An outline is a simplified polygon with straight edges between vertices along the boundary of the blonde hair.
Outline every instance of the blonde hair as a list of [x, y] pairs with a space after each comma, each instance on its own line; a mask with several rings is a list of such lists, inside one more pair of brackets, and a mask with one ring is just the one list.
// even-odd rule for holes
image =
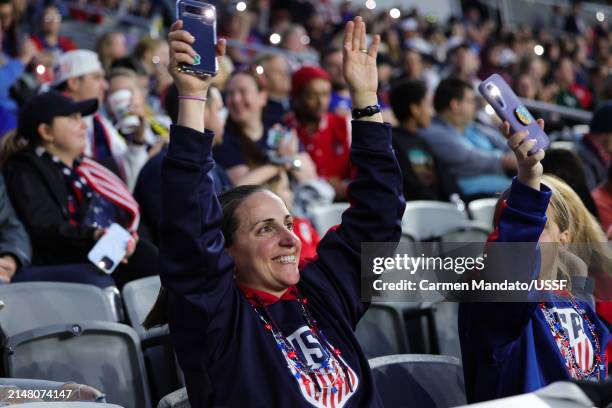
[[0, 165], [2, 165], [13, 155], [19, 151], [22, 150], [28, 146], [27, 140], [20, 136], [17, 130], [13, 130], [6, 133], [2, 138], [0, 142]]
[[568, 231], [572, 247], [572, 252], [583, 260], [589, 267], [589, 271], [612, 273], [612, 252], [608, 244], [606, 235], [595, 218], [587, 209], [580, 198], [572, 188], [562, 180], [554, 176], [546, 174], [542, 177], [542, 182], [552, 190], [552, 196], [547, 211], [547, 217], [558, 226], [561, 232]]

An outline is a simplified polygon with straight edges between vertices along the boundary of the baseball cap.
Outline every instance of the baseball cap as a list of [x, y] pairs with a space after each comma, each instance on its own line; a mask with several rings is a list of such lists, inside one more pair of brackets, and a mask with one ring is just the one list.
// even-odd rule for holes
[[612, 102], [607, 102], [599, 107], [594, 113], [590, 123], [590, 133], [594, 134], [603, 133], [612, 133]]
[[93, 51], [82, 49], [65, 52], [59, 57], [54, 67], [54, 79], [51, 85], [56, 86], [71, 78], [80, 76], [95, 72], [104, 72], [103, 68], [97, 54]]
[[92, 114], [98, 110], [98, 99], [90, 99], [77, 102], [70, 98], [63, 95], [56, 91], [50, 91], [35, 96], [24, 105], [19, 112], [18, 127], [20, 135], [29, 140], [36, 138], [38, 134], [38, 126], [42, 123], [50, 123], [53, 118], [60, 116], [68, 116], [76, 113], [80, 113], [85, 116]]

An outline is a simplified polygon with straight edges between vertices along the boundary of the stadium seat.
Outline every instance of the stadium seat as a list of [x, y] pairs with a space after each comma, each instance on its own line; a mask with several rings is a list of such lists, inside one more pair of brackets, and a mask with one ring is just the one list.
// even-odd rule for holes
[[370, 358], [393, 354], [401, 354], [409, 352], [409, 346], [404, 318], [399, 310], [391, 305], [372, 303], [367, 311], [357, 325], [355, 334], [367, 357]]
[[151, 406], [148, 390], [147, 378], [137, 335], [129, 326], [111, 322], [76, 320], [68, 324], [64, 323], [35, 328], [17, 333], [5, 333], [4, 354], [4, 366], [8, 377], [30, 378], [64, 382], [69, 381], [90, 385], [105, 393], [107, 401], [131, 408], [147, 408]]
[[466, 403], [463, 375], [461, 364], [457, 358], [449, 356], [440, 356], [411, 354], [413, 355], [394, 355], [374, 358], [369, 361], [378, 390], [380, 396], [385, 407], [400, 408], [404, 407], [437, 408], [452, 407]]
[[311, 219], [317, 231], [321, 237], [333, 226], [340, 224], [342, 213], [349, 208], [349, 203], [334, 203], [327, 205], [314, 208], [311, 212]]
[[169, 332], [167, 325], [147, 330], [141, 325], [156, 299], [161, 285], [159, 276], [152, 276], [132, 281], [126, 284], [122, 290], [122, 294], [124, 305], [129, 321], [141, 340], [145, 342], [149, 339], [153, 339], [162, 336], [167, 336]]
[[152, 276], [128, 282], [122, 290], [124, 304], [129, 321], [141, 340], [141, 344], [151, 390], [151, 398], [154, 403], [160, 400], [163, 396], [184, 385], [180, 378], [173, 350], [170, 343], [168, 325], [145, 330], [142, 323], [157, 298], [161, 284], [159, 276]]
[[449, 231], [461, 227], [465, 227], [473, 225], [464, 211], [460, 211], [454, 203], [441, 202], [435, 201], [412, 201], [406, 203], [406, 208], [402, 220], [402, 229], [404, 233], [410, 235], [416, 240], [421, 241], [435, 239]]
[[497, 198], [484, 198], [471, 201], [468, 205], [468, 210], [473, 220], [479, 221], [491, 229], [493, 224], [494, 211], [497, 204], [498, 200]]
[[59, 324], [69, 324], [77, 320], [93, 320], [117, 322], [116, 314], [105, 291], [93, 285], [55, 282], [26, 282], [7, 285], [0, 285], [0, 299], [6, 304], [0, 313], [0, 326], [3, 332], [10, 335], [44, 326]]
[[184, 387], [167, 395], [161, 400], [157, 406], [157, 408], [191, 408], [188, 398], [187, 392], [185, 387]]

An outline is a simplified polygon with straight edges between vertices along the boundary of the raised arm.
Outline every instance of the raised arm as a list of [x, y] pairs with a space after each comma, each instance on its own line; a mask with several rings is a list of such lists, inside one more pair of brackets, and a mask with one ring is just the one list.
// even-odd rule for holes
[[[487, 268], [495, 269], [496, 278], [505, 277], [511, 281], [517, 280], [524, 281], [538, 278], [540, 270], [540, 251], [537, 243], [546, 224], [546, 213], [551, 193], [547, 187], [541, 184], [543, 169], [541, 163], [545, 153], [542, 149], [529, 157], [528, 152], [535, 144], [535, 140], [530, 140], [526, 132], [520, 132], [508, 137], [508, 145], [517, 158], [518, 168], [518, 175], [512, 184], [508, 198], [503, 202], [498, 224], [489, 239], [491, 245], [488, 251]], [[504, 303], [487, 303], [462, 304], [460, 308], [460, 331], [465, 330], [468, 326], [496, 342], [491, 347], [510, 346], [520, 335], [534, 312], [538, 302], [524, 302]], [[505, 243], [515, 243], [528, 251], [517, 257], [516, 249]], [[506, 122], [504, 134], [509, 135], [509, 128]], [[506, 246], [493, 248], [496, 242]], [[492, 331], [496, 336], [488, 336]], [[534, 243], [531, 247], [525, 243]], [[538, 122], [543, 128], [543, 121]]]
[[[341, 224], [327, 233], [317, 248], [318, 258], [301, 274], [305, 284], [311, 285], [327, 294], [326, 298], [347, 315], [355, 325], [367, 307], [361, 300], [361, 244], [367, 242], [398, 242], [401, 234], [401, 219], [405, 206], [403, 198], [401, 173], [391, 146], [391, 126], [383, 123], [381, 113], [352, 121], [352, 140], [350, 156], [353, 176], [347, 192], [351, 207], [343, 213]], [[347, 24], [344, 41], [344, 74], [350, 89], [354, 107], [360, 109], [377, 104], [376, 90], [377, 86], [376, 53], [381, 39], [376, 35], [366, 51], [365, 25], [359, 16], [354, 21]]]
[[[162, 284], [168, 289], [172, 304], [178, 306], [170, 309], [170, 320], [172, 325], [172, 314], [195, 309], [205, 312], [204, 321], [198, 312], [198, 318], [201, 326], [208, 321], [208, 314], [231, 288], [233, 262], [224, 249], [224, 240], [219, 227], [222, 214], [219, 202], [215, 196], [211, 171], [214, 165], [211, 153], [213, 134], [204, 130], [204, 102], [211, 79], [202, 79], [176, 71], [179, 63], [193, 63], [194, 51], [189, 44], [193, 41], [193, 37], [182, 29], [182, 22], [178, 21], [173, 25], [169, 35], [170, 47], [170, 70], [179, 92], [179, 112], [177, 124], [172, 127], [169, 148], [162, 167], [162, 204], [160, 254]], [[221, 39], [218, 49], [219, 54], [224, 54], [225, 44]], [[186, 315], [177, 320], [185, 321], [191, 318]]]

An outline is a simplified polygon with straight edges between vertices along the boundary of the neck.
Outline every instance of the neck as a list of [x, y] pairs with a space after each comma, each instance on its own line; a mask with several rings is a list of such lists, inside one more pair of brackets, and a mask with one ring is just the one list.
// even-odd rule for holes
[[240, 126], [245, 136], [246, 136], [253, 141], [259, 140], [263, 135], [263, 123], [259, 120], [250, 120]]
[[48, 33], [44, 35], [45, 41], [50, 45], [55, 45], [58, 43], [59, 35], [56, 33]]
[[287, 99], [288, 98], [288, 94], [287, 93], [279, 92], [270, 92], [269, 90], [268, 95], [269, 95], [268, 98], [272, 100], [281, 102], [282, 101]]
[[415, 120], [411, 118], [408, 118], [401, 123], [401, 128], [406, 131], [413, 134], [418, 133], [416, 132], [420, 129], [419, 128]]
[[58, 150], [55, 146], [49, 145], [51, 146], [45, 146], [45, 149], [50, 153], [60, 159], [60, 161], [66, 165], [67, 166], [71, 168], [73, 167], [75, 159], [78, 157], [71, 153], [66, 153], [68, 152]]
[[441, 118], [446, 122], [456, 129], [459, 133], [463, 133], [465, 129], [465, 125], [451, 113], [449, 111], [445, 111], [445, 112], [439, 114], [440, 118]]

